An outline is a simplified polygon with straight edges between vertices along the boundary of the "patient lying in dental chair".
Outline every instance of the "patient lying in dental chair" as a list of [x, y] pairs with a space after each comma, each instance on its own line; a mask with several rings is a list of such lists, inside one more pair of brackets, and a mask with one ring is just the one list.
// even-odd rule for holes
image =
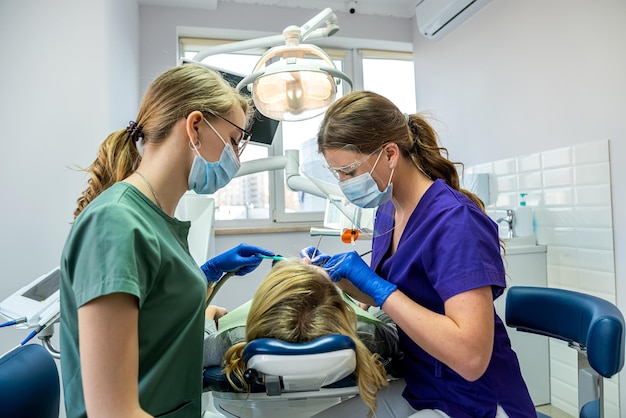
[[[234, 388], [244, 391], [248, 389], [243, 374], [247, 367], [241, 358], [242, 352], [248, 341], [263, 338], [274, 338], [293, 343], [305, 343], [327, 334], [342, 334], [352, 338], [356, 346], [357, 364], [355, 372], [361, 398], [371, 411], [375, 411], [375, 398], [377, 390], [387, 385], [387, 374], [396, 375], [392, 365], [400, 356], [396, 327], [381, 310], [370, 312], [363, 310], [331, 282], [324, 270], [318, 267], [291, 261], [282, 261], [275, 265], [256, 292], [252, 300], [226, 314], [225, 309], [210, 305], [206, 312], [207, 319], [205, 329], [204, 360], [205, 366], [222, 365], [227, 378]], [[386, 370], [385, 365], [391, 366]]]

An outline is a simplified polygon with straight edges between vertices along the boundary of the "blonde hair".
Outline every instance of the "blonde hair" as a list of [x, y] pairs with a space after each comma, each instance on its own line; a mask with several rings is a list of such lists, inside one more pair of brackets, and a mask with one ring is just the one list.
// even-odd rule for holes
[[422, 114], [406, 115], [390, 100], [376, 93], [365, 91], [354, 91], [342, 97], [332, 104], [326, 112], [318, 134], [318, 149], [320, 153], [330, 149], [338, 149], [348, 145], [355, 145], [361, 153], [369, 154], [379, 150], [381, 146], [390, 143], [396, 143], [400, 149], [403, 156], [410, 158], [414, 165], [432, 179], [443, 179], [452, 188], [466, 195], [484, 212], [484, 204], [479, 197], [467, 190], [460, 187], [459, 177], [456, 166], [464, 167], [462, 163], [449, 161], [447, 149], [439, 145], [437, 133]]
[[216, 72], [197, 64], [187, 64], [169, 69], [154, 80], [144, 96], [135, 123], [142, 130], [131, 133], [125, 128], [110, 134], [100, 146], [95, 160], [89, 168], [82, 170], [90, 174], [88, 186], [77, 200], [77, 207], [74, 213], [74, 218], [94, 199], [113, 184], [124, 179], [134, 172], [141, 159], [134, 140], [140, 140], [144, 143], [159, 143], [167, 137], [173, 125], [182, 118], [186, 118], [192, 111], [202, 111], [207, 119], [213, 118], [213, 114], [223, 116], [239, 106], [249, 119], [253, 110], [248, 99], [241, 95]]
[[[350, 337], [355, 342], [357, 365], [355, 371], [361, 398], [370, 409], [370, 415], [374, 414], [376, 407], [376, 393], [381, 388], [387, 386], [386, 372], [377, 354], [371, 353], [359, 339], [357, 335], [357, 318], [355, 313], [338, 292], [336, 287], [321, 268], [292, 261], [284, 261], [276, 264], [255, 293], [247, 319], [246, 330], [246, 342], [261, 338], [274, 338], [289, 342], [299, 343], [308, 342], [327, 334], [342, 334]], [[230, 347], [224, 356], [223, 366], [227, 379], [234, 388], [243, 391], [250, 389], [243, 377], [246, 367], [241, 355], [247, 343], [243, 342]], [[235, 380], [241, 382], [242, 386], [238, 385]]]

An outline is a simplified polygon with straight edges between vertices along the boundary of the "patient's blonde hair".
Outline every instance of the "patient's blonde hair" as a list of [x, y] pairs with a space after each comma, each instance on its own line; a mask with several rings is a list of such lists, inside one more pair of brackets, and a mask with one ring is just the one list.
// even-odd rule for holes
[[[370, 352], [357, 336], [357, 318], [355, 312], [343, 299], [324, 271], [320, 267], [289, 261], [282, 261], [273, 268], [255, 293], [247, 319], [246, 330], [246, 341], [262, 338], [274, 338], [289, 342], [305, 343], [327, 334], [342, 334], [350, 337], [355, 342], [357, 363], [355, 371], [361, 398], [370, 409], [372, 416], [376, 409], [376, 393], [381, 388], [387, 386], [386, 372], [377, 355]], [[231, 347], [224, 356], [224, 373], [232, 386], [240, 391], [250, 390], [243, 377], [246, 365], [242, 359], [242, 352], [247, 342], [242, 342]], [[235, 383], [233, 375], [242, 385]]]

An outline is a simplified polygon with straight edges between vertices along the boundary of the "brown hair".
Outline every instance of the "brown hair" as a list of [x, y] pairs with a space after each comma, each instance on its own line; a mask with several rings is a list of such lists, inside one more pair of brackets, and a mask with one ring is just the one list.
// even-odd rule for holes
[[[376, 408], [376, 394], [379, 389], [387, 385], [386, 372], [377, 355], [370, 352], [357, 336], [357, 320], [355, 312], [344, 300], [326, 274], [320, 267], [289, 261], [278, 262], [270, 272], [254, 295], [246, 323], [246, 341], [262, 338], [274, 338], [289, 342], [308, 342], [325, 335], [334, 334], [348, 335], [355, 342], [357, 363], [355, 374], [357, 378], [361, 398], [373, 414]], [[246, 342], [233, 345], [224, 356], [224, 373], [233, 387], [243, 391], [250, 389], [242, 376], [246, 368], [242, 355]], [[233, 376], [244, 385], [238, 387]]]
[[348, 145], [356, 146], [361, 153], [368, 154], [375, 152], [382, 146], [389, 143], [396, 143], [404, 157], [410, 158], [414, 165], [432, 179], [442, 179], [450, 186], [466, 195], [484, 212], [484, 204], [476, 195], [460, 187], [459, 177], [456, 166], [463, 166], [462, 163], [449, 161], [447, 148], [439, 146], [438, 137], [435, 131], [422, 114], [405, 115], [388, 99], [376, 93], [365, 91], [354, 91], [344, 96], [333, 103], [327, 111], [321, 125], [318, 135], [318, 149], [320, 153], [330, 149], [338, 149]]
[[169, 69], [154, 80], [144, 95], [136, 121], [135, 130], [130, 132], [125, 128], [110, 134], [99, 148], [96, 159], [89, 168], [82, 170], [90, 174], [88, 186], [77, 200], [77, 207], [74, 213], [74, 218], [94, 199], [113, 184], [129, 176], [137, 167], [141, 159], [134, 140], [159, 143], [167, 137], [173, 125], [179, 120], [186, 117], [193, 111], [203, 111], [208, 119], [212, 116], [208, 111], [218, 115], [227, 114], [237, 106], [241, 107], [249, 120], [252, 110], [249, 100], [241, 95], [216, 72], [197, 64], [187, 64]]

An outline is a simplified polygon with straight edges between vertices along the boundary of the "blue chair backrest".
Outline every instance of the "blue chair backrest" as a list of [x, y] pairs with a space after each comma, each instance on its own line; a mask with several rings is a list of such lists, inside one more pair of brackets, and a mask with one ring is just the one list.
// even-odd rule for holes
[[508, 291], [507, 295], [505, 320], [508, 326], [524, 331], [548, 336], [569, 342], [575, 342], [586, 347], [588, 360], [591, 367], [602, 376], [609, 378], [620, 371], [624, 365], [624, 319], [619, 309], [613, 304], [603, 299], [590, 295], [564, 289], [522, 286], [513, 286]]
[[55, 361], [50, 354], [43, 346], [35, 344], [29, 344], [18, 348], [8, 353], [0, 359], [0, 416], [5, 417], [34, 418], [58, 418], [60, 406], [60, 385], [58, 371]]

